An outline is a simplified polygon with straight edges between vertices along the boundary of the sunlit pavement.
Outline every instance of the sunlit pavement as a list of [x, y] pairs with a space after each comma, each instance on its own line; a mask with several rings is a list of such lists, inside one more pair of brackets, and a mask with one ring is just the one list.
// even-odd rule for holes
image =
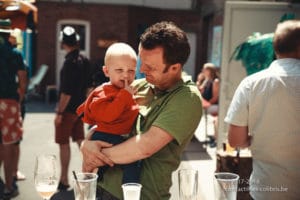
[[[37, 193], [34, 186], [33, 175], [35, 160], [36, 155], [43, 154], [55, 154], [59, 160], [58, 146], [54, 141], [54, 104], [46, 104], [40, 101], [30, 101], [27, 105], [27, 111], [24, 123], [24, 136], [21, 145], [21, 154], [19, 166], [19, 170], [23, 172], [26, 176], [26, 180], [18, 182], [20, 195], [13, 199], [17, 200], [35, 200], [42, 199]], [[205, 149], [201, 143], [195, 138], [187, 148], [182, 158], [181, 164], [179, 168], [190, 168], [197, 169], [199, 174], [198, 196], [198, 200], [209, 200], [213, 199], [213, 184], [212, 179], [215, 168], [215, 148], [209, 148]], [[81, 169], [81, 155], [78, 148], [75, 144], [71, 144], [71, 160], [69, 174], [70, 184], [72, 184], [71, 170], [80, 171]], [[171, 200], [179, 200], [178, 195], [178, 184], [177, 171], [173, 173], [172, 181], [173, 179], [173, 184], [170, 190], [172, 195]], [[55, 196], [55, 200], [71, 200], [73, 195], [71, 191], [64, 194], [58, 194]], [[203, 121], [196, 132], [196, 137], [200, 140], [205, 140], [205, 135], [204, 130]], [[1, 169], [1, 177], [3, 180], [3, 166]]]

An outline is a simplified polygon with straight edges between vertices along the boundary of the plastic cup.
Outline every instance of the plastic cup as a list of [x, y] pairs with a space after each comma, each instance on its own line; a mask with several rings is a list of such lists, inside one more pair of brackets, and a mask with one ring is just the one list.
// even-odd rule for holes
[[74, 179], [73, 181], [73, 185], [74, 189], [75, 200], [95, 200], [96, 198], [96, 193], [97, 179], [98, 175], [94, 173], [76, 173], [77, 180]]
[[180, 200], [195, 200], [197, 199], [198, 191], [198, 171], [193, 169], [182, 169], [178, 171], [179, 190], [179, 194]]
[[124, 200], [140, 200], [140, 196], [142, 185], [138, 183], [127, 183], [122, 185], [123, 195]]
[[214, 176], [214, 181], [215, 199], [218, 200], [236, 200], [237, 198], [237, 193], [238, 185], [239, 175], [233, 173], [221, 172], [219, 173], [215, 173]]

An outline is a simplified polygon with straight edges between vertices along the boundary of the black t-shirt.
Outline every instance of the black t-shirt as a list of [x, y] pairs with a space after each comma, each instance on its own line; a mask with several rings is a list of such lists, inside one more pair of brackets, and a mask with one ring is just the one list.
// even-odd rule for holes
[[92, 87], [96, 87], [104, 83], [109, 81], [109, 78], [105, 76], [105, 75], [102, 68], [104, 64], [104, 60], [103, 59], [99, 59], [94, 63], [91, 76], [92, 82]]
[[203, 90], [202, 96], [205, 100], [209, 101], [213, 96], [213, 80], [208, 80], [205, 85], [204, 88], [204, 92]]
[[1, 43], [0, 41], [0, 98], [3, 99], [11, 99], [18, 100], [19, 96], [17, 91], [19, 86], [18, 84], [17, 75], [18, 71], [23, 70], [25, 70], [25, 66], [21, 53], [16, 49], [11, 46], [8, 41], [4, 41], [3, 38]]
[[71, 98], [67, 106], [65, 111], [74, 113], [79, 105], [86, 99], [86, 95], [87, 89], [90, 84], [90, 63], [88, 59], [79, 53], [79, 50], [75, 50], [70, 52], [66, 55], [65, 59], [60, 75], [60, 93], [64, 93], [71, 96]]

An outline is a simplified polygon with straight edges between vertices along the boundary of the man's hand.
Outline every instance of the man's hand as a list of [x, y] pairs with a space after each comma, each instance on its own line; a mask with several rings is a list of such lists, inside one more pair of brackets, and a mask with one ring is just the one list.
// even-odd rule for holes
[[60, 125], [62, 122], [62, 115], [60, 114], [56, 114], [54, 122], [56, 127]]
[[106, 165], [108, 165], [112, 167], [114, 164], [108, 157], [101, 152], [102, 148], [107, 148], [112, 146], [113, 145], [102, 141], [96, 141], [84, 140], [81, 145], [80, 149], [82, 153], [83, 157], [83, 164], [82, 168], [83, 172], [91, 172], [97, 168]]

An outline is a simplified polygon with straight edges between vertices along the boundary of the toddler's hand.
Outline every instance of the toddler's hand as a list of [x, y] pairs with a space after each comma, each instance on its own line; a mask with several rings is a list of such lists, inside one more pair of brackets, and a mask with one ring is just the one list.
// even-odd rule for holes
[[125, 87], [123, 88], [133, 95], [135, 95], [137, 91], [137, 90], [133, 88], [133, 87], [128, 84], [128, 80], [123, 81], [125, 82]]

